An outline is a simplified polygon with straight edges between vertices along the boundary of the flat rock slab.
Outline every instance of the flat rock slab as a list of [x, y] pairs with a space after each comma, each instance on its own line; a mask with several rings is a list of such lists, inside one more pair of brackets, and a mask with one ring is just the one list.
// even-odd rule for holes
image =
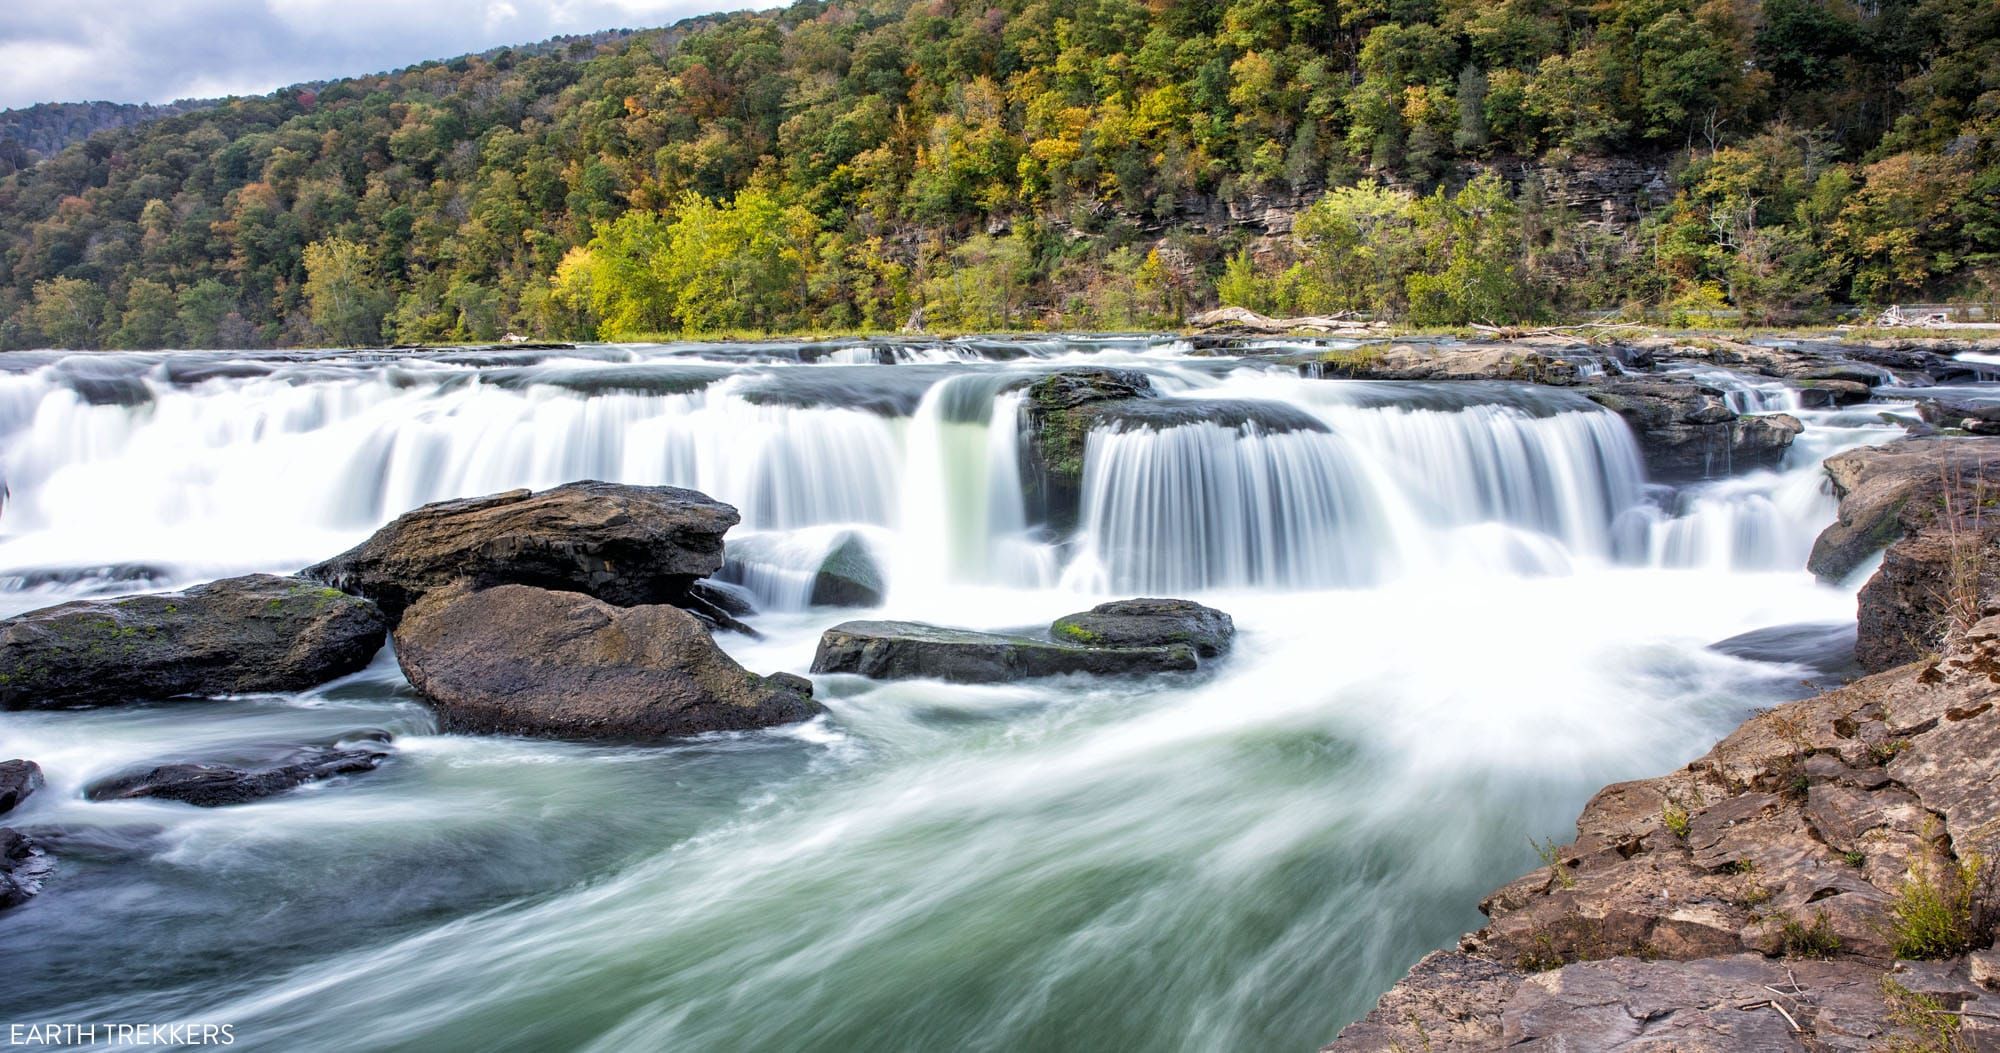
[[96, 801], [150, 798], [171, 800], [201, 807], [219, 807], [245, 803], [282, 794], [306, 784], [375, 770], [389, 754], [385, 749], [318, 747], [297, 751], [282, 762], [260, 767], [247, 767], [218, 763], [175, 763], [159, 765], [100, 781], [86, 789], [86, 798]]
[[523, 489], [485, 497], [427, 504], [394, 520], [356, 548], [305, 570], [307, 576], [374, 599], [393, 621], [425, 594], [465, 579], [480, 587], [509, 584], [578, 591], [619, 606], [666, 603], [684, 605], [694, 581], [717, 573], [724, 561], [723, 535], [741, 518], [735, 509], [696, 491], [666, 486], [633, 486], [584, 480], [536, 493]]
[[849, 621], [824, 632], [812, 665], [813, 673], [852, 673], [877, 679], [930, 678], [963, 683], [988, 683], [1075, 673], [1118, 675], [1193, 671], [1199, 660], [1194, 646], [1181, 642], [1147, 647], [1083, 646], [1030, 635], [993, 633], [895, 621]]
[[295, 576], [252, 575], [207, 583], [182, 592], [67, 603], [0, 621], [0, 709], [97, 705], [176, 697], [303, 690], [365, 667], [381, 647], [387, 627], [383, 613], [371, 602]]
[[707, 732], [759, 728], [806, 720], [823, 712], [805, 679], [783, 673], [765, 677], [747, 671], [721, 650], [695, 616], [666, 604], [620, 607], [580, 594], [510, 584], [478, 591], [464, 584], [431, 592], [409, 609], [395, 632], [396, 654], [406, 676], [453, 731], [587, 740], [646, 742]]

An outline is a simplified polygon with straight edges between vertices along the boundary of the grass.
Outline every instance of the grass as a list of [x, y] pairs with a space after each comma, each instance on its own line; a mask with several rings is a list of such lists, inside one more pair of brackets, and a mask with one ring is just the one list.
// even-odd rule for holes
[[1562, 847], [1550, 838], [1542, 842], [1537, 842], [1530, 838], [1530, 843], [1549, 870], [1551, 878], [1560, 889], [1573, 889], [1577, 881], [1562, 857]]
[[1810, 925], [1787, 915], [1781, 929], [1781, 954], [1788, 958], [1823, 959], [1831, 958], [1841, 950], [1841, 940], [1834, 931], [1830, 920], [1824, 911], [1817, 911]]
[[2000, 914], [2000, 901], [1995, 898], [1995, 869], [1980, 855], [1974, 852], [1961, 859], [1948, 858], [1940, 846], [1923, 852], [1911, 863], [1909, 871], [1891, 906], [1893, 952], [1900, 959], [1944, 959], [1991, 944]]
[[1908, 1032], [1909, 1036], [1895, 1036], [1880, 1048], [1890, 1053], [1973, 1053], [1973, 1048], [1960, 1033], [1962, 1020], [1959, 1015], [1950, 1011], [1936, 998], [1914, 992], [1889, 976], [1883, 976], [1882, 991], [1891, 1021]]
[[1669, 797], [1662, 806], [1662, 821], [1667, 830], [1677, 839], [1686, 840], [1690, 833], [1691, 818], [1689, 810], [1677, 800]]

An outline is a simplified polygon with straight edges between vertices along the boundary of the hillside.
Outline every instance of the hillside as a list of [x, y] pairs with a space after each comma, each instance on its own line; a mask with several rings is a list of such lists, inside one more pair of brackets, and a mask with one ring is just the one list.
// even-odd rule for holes
[[0, 111], [0, 176], [40, 161], [100, 131], [121, 128], [214, 105], [214, 100], [188, 100], [159, 105], [105, 102], [47, 103]]
[[1837, 303], [1994, 295], [2000, 239], [2000, 9], [1986, 0], [1847, 2], [1688, 0], [1239, 0], [1226, 4], [1117, 0], [1008, 0], [989, 6], [852, 0], [693, 20], [671, 28], [485, 54], [275, 93], [108, 132], [0, 181], [0, 346], [241, 346], [492, 338], [503, 332], [602, 338], [694, 331], [897, 327], [913, 316], [947, 328], [1164, 325], [1216, 300], [1268, 310], [1364, 310], [1424, 325], [1506, 320], [1623, 308], [1676, 320], [1734, 307], [1751, 322], [1807, 319]]

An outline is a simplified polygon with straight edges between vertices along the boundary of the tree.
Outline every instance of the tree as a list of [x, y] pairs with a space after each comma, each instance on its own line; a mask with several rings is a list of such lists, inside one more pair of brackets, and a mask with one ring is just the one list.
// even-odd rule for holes
[[84, 349], [96, 346], [96, 335], [104, 307], [104, 295], [95, 284], [74, 277], [60, 277], [37, 283], [33, 290], [33, 318], [35, 326], [54, 346], [72, 349]]
[[227, 286], [214, 278], [205, 278], [180, 290], [176, 299], [176, 319], [183, 340], [188, 347], [200, 349], [221, 346], [220, 333], [225, 321], [236, 309], [235, 296]]
[[172, 289], [163, 283], [142, 278], [134, 281], [127, 292], [120, 326], [111, 340], [116, 346], [148, 349], [168, 347], [179, 337], [176, 297]]
[[336, 238], [310, 244], [304, 249], [303, 260], [307, 275], [304, 289], [312, 325], [327, 340], [336, 345], [366, 346], [380, 341], [382, 320], [392, 302], [373, 276], [368, 248], [354, 242]]

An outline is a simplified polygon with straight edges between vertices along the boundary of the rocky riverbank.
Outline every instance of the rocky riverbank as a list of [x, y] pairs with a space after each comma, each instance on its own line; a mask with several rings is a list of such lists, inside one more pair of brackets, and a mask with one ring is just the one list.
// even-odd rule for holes
[[1545, 847], [1546, 866], [1495, 891], [1480, 906], [1490, 921], [1453, 949], [1431, 953], [1331, 1045], [1330, 1050], [1640, 1049], [2000, 1050], [2000, 954], [1992, 946], [2000, 911], [1994, 863], [2000, 852], [2000, 614], [2000, 517], [1991, 513], [1987, 479], [2000, 479], [2000, 447], [1988, 440], [1953, 437], [1898, 442], [1830, 458], [1827, 469], [1843, 499], [1840, 520], [1820, 538], [1815, 568], [1838, 576], [1886, 544], [1883, 564], [1860, 594], [1857, 658], [1878, 673], [1829, 693], [1763, 711], [1683, 770], [1602, 789], [1579, 817], [1575, 841]]

